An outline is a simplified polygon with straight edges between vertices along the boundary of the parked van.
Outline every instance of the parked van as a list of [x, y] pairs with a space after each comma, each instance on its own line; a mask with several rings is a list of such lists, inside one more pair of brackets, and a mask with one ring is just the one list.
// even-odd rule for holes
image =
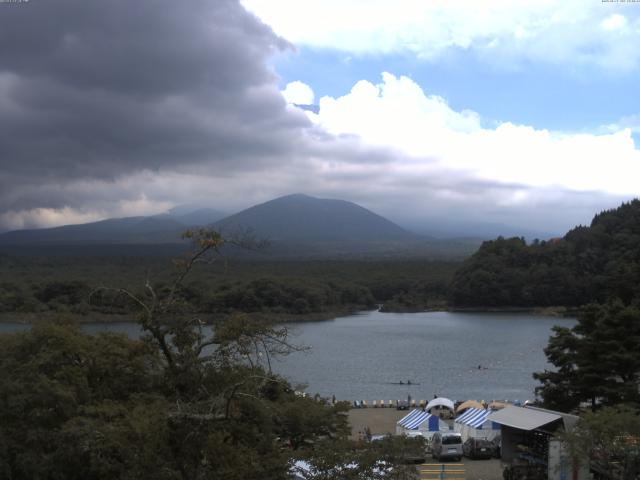
[[462, 442], [462, 438], [460, 433], [448, 432], [437, 432], [433, 435], [431, 444], [432, 450], [432, 457], [439, 461], [445, 458], [452, 459], [456, 461], [460, 461], [463, 455]]

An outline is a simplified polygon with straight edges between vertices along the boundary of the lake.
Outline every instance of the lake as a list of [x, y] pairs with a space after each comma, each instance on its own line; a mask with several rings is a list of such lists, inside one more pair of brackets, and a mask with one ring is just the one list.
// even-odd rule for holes
[[[308, 382], [308, 392], [344, 399], [385, 400], [405, 398], [409, 395], [414, 399], [429, 399], [436, 395], [462, 400], [469, 399], [486, 400], [499, 399], [520, 400], [533, 399], [536, 383], [531, 374], [549, 367], [543, 351], [554, 325], [573, 326], [576, 320], [519, 313], [468, 313], [430, 312], [399, 314], [372, 311], [324, 322], [289, 324], [294, 342], [311, 346], [310, 352], [294, 354], [275, 365], [275, 369], [293, 382]], [[406, 385], [407, 380], [421, 385]], [[393, 385], [401, 380], [405, 385]]]
[[[437, 395], [459, 400], [472, 398], [479, 400], [506, 399], [523, 401], [534, 397], [535, 382], [531, 374], [549, 367], [543, 352], [554, 325], [573, 326], [576, 320], [517, 313], [473, 313], [427, 312], [401, 314], [370, 311], [327, 321], [287, 323], [293, 343], [312, 347], [306, 352], [295, 353], [274, 363], [273, 368], [295, 384], [307, 383], [307, 392], [340, 399], [389, 400], [411, 397], [416, 400], [432, 398]], [[138, 325], [133, 323], [88, 324], [83, 327], [88, 331], [122, 331], [134, 338], [141, 334]], [[5, 323], [0, 325], [0, 333], [28, 329], [28, 325]]]

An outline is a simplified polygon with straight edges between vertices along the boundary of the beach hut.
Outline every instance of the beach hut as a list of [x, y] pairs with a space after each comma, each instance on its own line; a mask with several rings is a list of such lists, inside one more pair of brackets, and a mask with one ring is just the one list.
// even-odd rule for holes
[[454, 426], [454, 430], [462, 435], [463, 442], [470, 438], [484, 438], [491, 440], [500, 434], [501, 425], [492, 421], [487, 418], [493, 412], [485, 409], [469, 408], [466, 412], [455, 419]]
[[430, 439], [435, 432], [440, 431], [449, 431], [450, 429], [449, 425], [438, 417], [420, 409], [415, 409], [397, 422], [396, 427], [396, 434], [401, 435], [414, 436], [418, 434]]

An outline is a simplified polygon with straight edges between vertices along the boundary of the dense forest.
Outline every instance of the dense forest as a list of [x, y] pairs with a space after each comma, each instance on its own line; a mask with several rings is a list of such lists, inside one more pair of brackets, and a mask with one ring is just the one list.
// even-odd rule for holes
[[626, 304], [640, 301], [640, 201], [636, 199], [617, 208], [596, 215], [589, 226], [578, 226], [567, 233], [564, 237], [547, 241], [534, 241], [528, 245], [523, 238], [499, 238], [493, 241], [485, 242], [475, 254], [465, 261], [454, 277], [449, 290], [450, 303], [459, 307], [487, 306], [504, 307], [562, 306], [575, 307], [594, 302], [603, 302], [616, 297]]
[[[522, 238], [502, 238], [485, 242], [476, 253], [462, 263], [423, 259], [315, 260], [231, 259], [226, 268], [202, 268], [182, 285], [180, 294], [192, 310], [204, 315], [227, 315], [236, 312], [267, 314], [279, 320], [298, 319], [318, 319], [383, 304], [384, 311], [415, 311], [438, 308], [537, 307], [557, 306], [576, 307], [617, 297], [629, 305], [640, 297], [640, 201], [635, 200], [595, 216], [590, 226], [578, 226], [561, 238], [528, 243]], [[82, 320], [98, 319], [108, 321], [136, 313], [136, 304], [126, 297], [95, 291], [99, 286], [123, 286], [134, 291], [141, 290], [148, 279], [161, 295], [170, 277], [166, 256], [129, 255], [101, 257], [89, 256], [45, 256], [43, 251], [39, 256], [0, 254], [0, 318], [25, 318], [70, 314]]]
[[[146, 335], [135, 341], [123, 334], [103, 333], [95, 335], [84, 333], [76, 326], [59, 322], [37, 323], [30, 331], [0, 335], [0, 478], [16, 480], [147, 479], [160, 480], [223, 479], [228, 480], [291, 479], [302, 467], [307, 480], [335, 478], [370, 478], [408, 480], [417, 478], [417, 469], [408, 461], [423, 452], [424, 444], [416, 439], [389, 438], [373, 443], [348, 440], [347, 404], [298, 394], [289, 383], [271, 371], [271, 358], [299, 350], [287, 339], [287, 329], [248, 319], [246, 315], [237, 315], [219, 323], [211, 336], [203, 330], [199, 318], [192, 316], [181, 287], [198, 259], [213, 251], [219, 238], [215, 232], [197, 239], [195, 250], [187, 261], [177, 264], [173, 279], [161, 294], [149, 283], [141, 293], [120, 290], [141, 307], [137, 319]], [[75, 284], [67, 288], [38, 290], [40, 300], [62, 290], [70, 302], [80, 289]]]
[[[229, 315], [238, 312], [267, 315], [276, 320], [313, 320], [363, 309], [370, 309], [381, 303], [387, 311], [411, 311], [442, 306], [446, 299], [448, 285], [459, 263], [419, 259], [415, 260], [323, 261], [300, 260], [296, 261], [251, 261], [232, 259], [225, 265], [204, 265], [182, 285], [179, 293], [189, 309], [209, 318]], [[5, 256], [0, 258], [0, 319], [26, 319], [70, 315], [82, 321], [127, 319], [140, 308], [131, 299], [99, 288], [119, 286], [140, 293], [149, 279], [160, 296], [164, 293], [172, 275], [166, 257], [52, 257]]]

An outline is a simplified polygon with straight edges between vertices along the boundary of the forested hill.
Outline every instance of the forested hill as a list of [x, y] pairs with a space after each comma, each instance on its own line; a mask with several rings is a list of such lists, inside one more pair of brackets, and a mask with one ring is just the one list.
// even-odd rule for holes
[[485, 242], [475, 254], [468, 259], [456, 273], [450, 287], [450, 303], [459, 307], [482, 306], [500, 307], [507, 306], [531, 307], [536, 306], [578, 306], [595, 301], [601, 302], [616, 297], [628, 304], [640, 302], [640, 201], [636, 199], [615, 209], [596, 214], [589, 227], [580, 226], [569, 231], [563, 238], [546, 241], [535, 241], [529, 245], [521, 238], [501, 238]]

